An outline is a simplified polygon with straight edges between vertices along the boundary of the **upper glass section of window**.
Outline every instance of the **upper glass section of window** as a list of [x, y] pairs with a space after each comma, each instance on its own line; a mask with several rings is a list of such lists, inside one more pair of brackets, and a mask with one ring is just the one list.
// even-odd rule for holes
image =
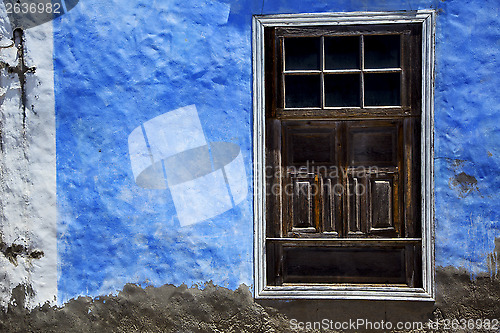
[[384, 106], [401, 106], [401, 100], [402, 82], [401, 77], [403, 70], [401, 64], [401, 34], [397, 33], [390, 34], [366, 34], [338, 36], [327, 35], [310, 37], [306, 36], [294, 37], [284, 37], [282, 53], [283, 83], [285, 101], [285, 108], [314, 108]]

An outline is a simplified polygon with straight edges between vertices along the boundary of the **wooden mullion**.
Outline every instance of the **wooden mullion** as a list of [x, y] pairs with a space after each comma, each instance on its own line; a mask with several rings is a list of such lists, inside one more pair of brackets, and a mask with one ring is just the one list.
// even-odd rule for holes
[[405, 194], [405, 150], [406, 136], [404, 130], [404, 124], [401, 122], [397, 122], [397, 149], [396, 151], [398, 156], [397, 159], [398, 170], [397, 177], [395, 180], [396, 183], [394, 187], [395, 188], [394, 199], [395, 197], [394, 212], [394, 222], [398, 238], [399, 237], [403, 237], [405, 232], [405, 221], [404, 210], [405, 200], [404, 202]]
[[283, 215], [281, 226], [282, 224], [281, 231], [281, 237], [286, 237], [293, 227], [293, 193], [290, 197], [287, 192], [289, 192], [291, 187], [292, 190], [294, 190], [292, 178], [287, 174], [283, 179], [283, 187], [284, 191], [282, 193], [283, 211]]
[[307, 245], [308, 246], [331, 247], [358, 247], [360, 246], [367, 247], [402, 246], [410, 244], [420, 244], [422, 240], [421, 238], [368, 238], [336, 238], [332, 237], [310, 238], [299, 238], [289, 237], [287, 238], [268, 238], [267, 241], [271, 243], [279, 243], [284, 245], [282, 246], [292, 246], [299, 247]]
[[405, 246], [405, 262], [404, 262], [406, 274], [406, 280], [407, 284], [411, 287], [415, 287], [415, 273], [416, 273], [414, 265], [414, 255], [415, 257], [414, 249], [415, 251], [414, 246]]
[[279, 285], [276, 280], [277, 276], [281, 273], [277, 269], [277, 260], [278, 256], [276, 250], [281, 245], [274, 243], [268, 242], [265, 244], [266, 252], [265, 250], [267, 264], [266, 271], [266, 275], [267, 285], [274, 286]]
[[357, 25], [353, 26], [345, 25], [338, 25], [333, 28], [329, 26], [301, 27], [277, 27], [276, 32], [279, 37], [310, 37], [333, 36], [342, 36], [371, 35], [382, 35], [399, 34], [410, 29], [408, 25], [400, 24], [395, 24], [390, 26], [384, 25]]
[[321, 74], [321, 71], [317, 70], [286, 70], [282, 73], [285, 75], [316, 75]]
[[283, 246], [282, 246], [278, 244], [276, 246], [276, 252], [275, 259], [276, 263], [275, 272], [275, 278], [277, 285], [282, 285], [284, 280], [285, 280], [285, 276], [286, 272], [284, 268], [284, 264], [285, 260], [284, 255]]
[[376, 69], [363, 69], [363, 73], [399, 73], [404, 71], [400, 68], [378, 68]]
[[321, 100], [320, 105], [321, 109], [324, 109], [325, 105], [325, 95], [324, 78], [325, 62], [325, 58], [324, 51], [325, 53], [324, 46], [324, 38], [325, 37], [321, 36], [320, 41], [320, 72], [321, 70], [320, 79], [321, 84], [320, 88], [320, 92]]
[[324, 230], [323, 226], [321, 210], [321, 206], [322, 202], [321, 198], [322, 196], [320, 194], [322, 190], [322, 184], [321, 182], [318, 174], [315, 174], [314, 179], [314, 181], [315, 189], [313, 189], [312, 196], [313, 214], [314, 212], [313, 220], [314, 218], [314, 225], [316, 229], [320, 234]]
[[361, 98], [360, 104], [361, 108], [365, 108], [364, 87], [364, 41], [364, 37], [362, 34], [360, 37], [360, 70], [361, 68], [360, 75], [360, 100]]
[[403, 124], [404, 128], [404, 143], [403, 166], [402, 172], [403, 174], [403, 185], [404, 189], [403, 192], [404, 196], [403, 200], [404, 220], [405, 229], [404, 234], [405, 237], [411, 237], [415, 235], [414, 224], [414, 219], [412, 205], [412, 177], [413, 173], [412, 170], [413, 134], [412, 121], [405, 120]]
[[265, 97], [266, 117], [271, 118], [276, 118], [276, 110], [278, 105], [277, 92], [277, 69], [276, 46], [275, 29], [265, 29], [265, 44], [268, 48], [265, 54], [264, 63], [265, 75], [265, 83], [266, 87], [265, 92]]
[[421, 110], [422, 86], [422, 79], [421, 81], [422, 73], [422, 29], [421, 25], [412, 25], [412, 32], [409, 38], [410, 57], [409, 61], [410, 71], [411, 71], [410, 76], [411, 80], [410, 85], [409, 103], [412, 110], [412, 114], [420, 115], [422, 114]]
[[413, 78], [413, 70], [411, 62], [412, 51], [410, 47], [410, 43], [411, 35], [409, 31], [402, 34], [401, 37], [400, 59], [401, 73], [401, 105], [404, 107], [411, 107], [411, 96], [412, 94], [411, 89]]
[[277, 50], [278, 48], [278, 54], [277, 54], [279, 62], [279, 72], [277, 73], [279, 78], [280, 85], [278, 91], [279, 89], [278, 96], [278, 104], [277, 104], [279, 108], [285, 108], [285, 98], [286, 94], [285, 87], [285, 58], [284, 39], [280, 37], [277, 41], [278, 45]]
[[338, 223], [339, 229], [339, 237], [345, 237], [349, 229], [347, 223], [348, 223], [347, 214], [349, 214], [346, 196], [347, 180], [344, 174], [344, 170], [347, 170], [347, 154], [346, 150], [347, 146], [347, 141], [346, 126], [345, 122], [337, 122], [337, 143], [336, 147], [337, 151], [337, 165], [339, 178], [338, 183], [340, 183], [343, 189], [341, 194], [337, 195], [339, 200], [339, 225]]
[[369, 212], [368, 207], [368, 197], [369, 193], [368, 192], [369, 183], [368, 175], [366, 175], [362, 180], [363, 185], [365, 189], [365, 193], [360, 197], [361, 203], [360, 202], [361, 210], [360, 214], [361, 222], [360, 220], [361, 226], [361, 231], [366, 234], [369, 230], [366, 230], [368, 224], [367, 222], [369, 217], [368, 216]]
[[323, 70], [323, 73], [328, 74], [352, 74], [361, 73], [361, 70], [359, 69], [332, 69], [326, 70], [327, 69]]
[[276, 237], [277, 235], [281, 235], [281, 226], [282, 206], [280, 194], [282, 186], [281, 181], [282, 183], [281, 177], [276, 177], [276, 173], [281, 171], [281, 121], [270, 118], [266, 120], [266, 173], [265, 177], [270, 180], [266, 184], [267, 201], [266, 204], [266, 216], [269, 223], [265, 224], [267, 228], [266, 233], [267, 237]]
[[397, 107], [385, 108], [381, 107], [359, 108], [343, 108], [325, 107], [323, 110], [318, 108], [304, 108], [282, 109], [277, 109], [277, 118], [285, 120], [285, 119], [296, 120], [345, 120], [373, 120], [377, 119], [384, 120], [399, 118], [413, 117], [410, 114], [410, 109], [404, 109]]

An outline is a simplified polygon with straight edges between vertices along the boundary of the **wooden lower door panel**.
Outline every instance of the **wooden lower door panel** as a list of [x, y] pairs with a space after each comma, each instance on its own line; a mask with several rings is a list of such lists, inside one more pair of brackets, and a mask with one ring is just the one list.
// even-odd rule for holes
[[416, 257], [417, 246], [403, 246], [342, 247], [328, 246], [284, 246], [279, 250], [282, 257], [280, 264], [282, 273], [281, 272], [282, 283], [303, 284], [336, 284], [340, 283], [359, 284], [395, 284], [413, 287], [416, 282], [408, 277], [414, 277], [414, 265], [409, 265], [409, 259], [414, 261]]

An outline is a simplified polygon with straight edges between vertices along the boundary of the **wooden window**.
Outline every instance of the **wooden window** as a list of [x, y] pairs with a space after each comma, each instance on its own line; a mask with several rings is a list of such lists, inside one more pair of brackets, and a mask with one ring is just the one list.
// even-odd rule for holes
[[432, 221], [428, 206], [431, 192], [429, 160], [432, 142], [425, 137], [429, 132], [432, 105], [428, 105], [432, 91], [425, 80], [430, 79], [428, 63], [432, 55], [429, 37], [432, 14], [426, 12], [416, 16], [399, 14], [397, 21], [367, 16], [362, 19], [354, 14], [346, 18], [338, 14], [325, 14], [317, 17], [288, 15], [254, 18], [254, 38], [261, 42], [254, 46], [254, 73], [256, 81], [254, 96], [256, 159], [256, 297], [331, 297], [432, 299]]

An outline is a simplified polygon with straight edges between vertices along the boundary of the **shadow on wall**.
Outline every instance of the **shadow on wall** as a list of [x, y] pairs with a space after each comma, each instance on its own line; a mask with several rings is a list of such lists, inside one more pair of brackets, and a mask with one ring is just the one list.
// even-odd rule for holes
[[[117, 296], [104, 296], [93, 299], [89, 297], [81, 297], [70, 301], [61, 307], [45, 305], [30, 312], [23, 307], [24, 300], [29, 290], [19, 286], [15, 289], [11, 303], [6, 313], [0, 313], [0, 332], [13, 332], [39, 331], [48, 332], [139, 332], [152, 331], [175, 332], [284, 332], [291, 331], [290, 320], [294, 319], [302, 322], [326, 319], [336, 321], [347, 321], [360, 318], [371, 321], [400, 321], [423, 322], [447, 319], [500, 319], [500, 281], [483, 276], [470, 281], [470, 274], [464, 270], [448, 267], [438, 268], [436, 277], [438, 298], [436, 303], [363, 301], [255, 301], [248, 287], [243, 285], [234, 291], [208, 283], [203, 288], [167, 285], [158, 288], [150, 287], [143, 288], [129, 283]], [[424, 329], [417, 332], [429, 331]], [[474, 332], [481, 332], [480, 328]]]

